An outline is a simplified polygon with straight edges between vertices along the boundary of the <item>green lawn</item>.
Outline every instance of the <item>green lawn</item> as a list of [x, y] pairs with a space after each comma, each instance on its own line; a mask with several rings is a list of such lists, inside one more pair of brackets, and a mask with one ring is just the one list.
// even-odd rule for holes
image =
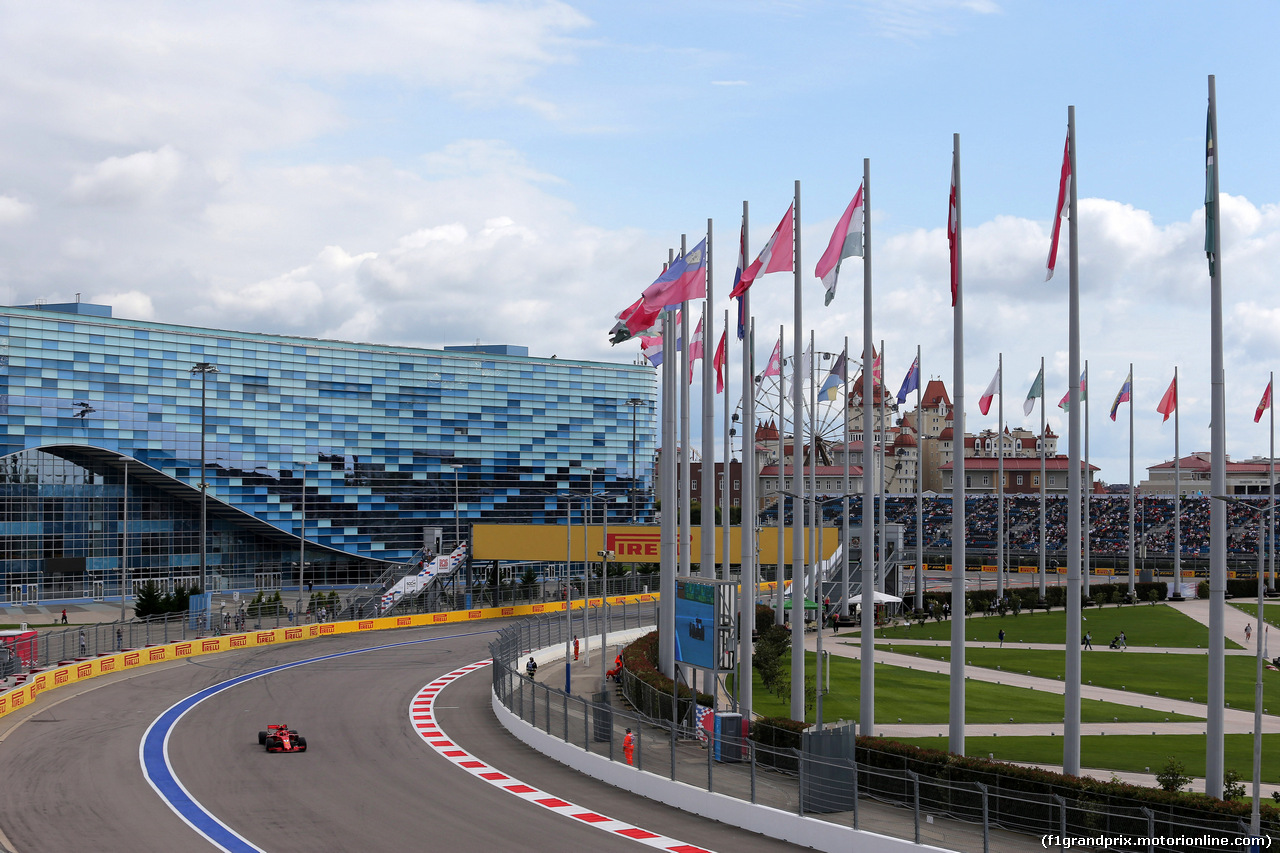
[[[1264, 608], [1265, 621], [1270, 625], [1280, 628], [1280, 601], [1271, 601]], [[1257, 605], [1253, 603], [1242, 603], [1228, 602], [1234, 607], [1248, 614], [1256, 619], [1257, 615]], [[1267, 652], [1273, 656], [1280, 655], [1280, 650], [1273, 651], [1268, 643]]]
[[[1203, 777], [1205, 773], [1205, 737], [1196, 735], [1109, 735], [1081, 737], [1081, 767], [1118, 771], [1158, 773], [1171, 755], [1182, 761], [1190, 774]], [[1063, 758], [1062, 737], [971, 737], [965, 739], [966, 754], [973, 756], [993, 755], [998, 760], [1024, 762], [1042, 765], [1061, 765]], [[1245, 778], [1250, 778], [1252, 770], [1253, 738], [1251, 734], [1228, 734], [1224, 736], [1225, 748], [1224, 768], [1237, 770]], [[1262, 778], [1264, 785], [1280, 783], [1280, 734], [1263, 734]], [[930, 749], [947, 750], [947, 737], [896, 739], [902, 742]], [[1263, 788], [1263, 796], [1269, 797], [1272, 789]]]
[[[1105, 647], [1112, 637], [1125, 632], [1130, 645], [1172, 648], [1203, 648], [1208, 646], [1208, 627], [1167, 605], [1140, 604], [1131, 606], [1107, 606], [1100, 609], [1091, 607], [1083, 611], [1082, 635], [1086, 630], [1092, 633], [1095, 645]], [[975, 616], [966, 620], [966, 640], [976, 642], [996, 642], [1000, 629], [1006, 631], [1006, 644], [1029, 643], [1066, 643], [1066, 613], [1060, 609], [1052, 612], [1024, 612], [1018, 616]], [[877, 639], [926, 639], [950, 641], [950, 622], [927, 622], [923, 625], [900, 626], [876, 631]], [[1226, 647], [1238, 649], [1243, 647], [1228, 638]]]
[[[1207, 702], [1208, 656], [1203, 654], [1157, 654], [1113, 651], [1105, 648], [1082, 652], [1082, 681], [1086, 684], [1203, 703]], [[1064, 652], [1060, 651], [1006, 647], [1006, 648], [966, 648], [966, 663], [975, 666], [1033, 675], [1044, 678], [1061, 680], [1065, 670]], [[1225, 657], [1226, 670], [1224, 699], [1231, 708], [1253, 710], [1255, 670], [1256, 662], [1252, 656], [1232, 656]], [[891, 645], [878, 643], [877, 647], [905, 654], [940, 660], [950, 660], [950, 646]], [[1280, 671], [1264, 670], [1264, 710], [1275, 706], [1280, 712]]]
[[[944, 674], [922, 672], [899, 667], [881, 665], [876, 667], [876, 718], [883, 721], [899, 721], [905, 724], [945, 724], [949, 716], [949, 677]], [[1062, 721], [1064, 699], [1058, 695], [973, 680], [966, 684], [966, 723], [974, 724], [1023, 723]], [[824, 721], [859, 718], [860, 661], [832, 656], [831, 662], [831, 693], [824, 697]], [[1113, 720], [1137, 722], [1166, 721], [1192, 721], [1201, 719], [1095, 700], [1083, 700], [1081, 713], [1083, 722], [1109, 722]], [[764, 716], [790, 716], [789, 694], [779, 698], [765, 689], [755, 673], [753, 711]], [[807, 671], [812, 674], [816, 656], [807, 652]], [[815, 711], [809, 711], [808, 720], [816, 720]]]

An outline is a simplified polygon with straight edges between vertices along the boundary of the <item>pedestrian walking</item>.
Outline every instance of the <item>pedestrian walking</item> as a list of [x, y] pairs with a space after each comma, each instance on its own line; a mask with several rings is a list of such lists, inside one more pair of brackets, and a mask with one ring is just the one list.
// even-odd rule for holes
[[1246, 642], [1247, 643], [1251, 640], [1252, 630], [1251, 624], [1247, 623], [1245, 626], [1244, 631]]
[[84, 631], [82, 628], [79, 632], [79, 642], [80, 656], [83, 657], [87, 655], [87, 643]]
[[628, 765], [634, 765], [634, 737], [630, 728], [627, 728], [623, 741], [624, 755]]
[[1082, 644], [1085, 649], [1092, 650], [1091, 637], [1091, 632], [1086, 632], [1082, 640]]
[[1122, 630], [1119, 635], [1119, 645], [1122, 650], [1127, 648], [1127, 638], [1125, 632]]
[[61, 624], [67, 625], [68, 623], [67, 611], [64, 607], [61, 612]]
[[998, 639], [1001, 648], [1006, 636], [1004, 629], [1000, 629], [998, 633]]
[[579, 657], [579, 640], [575, 634], [573, 640], [573, 651], [574, 661], [578, 661]]

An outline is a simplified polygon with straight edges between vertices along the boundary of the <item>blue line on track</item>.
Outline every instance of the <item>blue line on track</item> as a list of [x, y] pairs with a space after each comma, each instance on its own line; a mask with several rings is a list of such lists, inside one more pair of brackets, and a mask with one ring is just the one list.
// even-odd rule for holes
[[395, 643], [335, 653], [284, 664], [236, 677], [204, 689], [181, 700], [162, 713], [148, 728], [140, 744], [139, 755], [144, 775], [151, 786], [176, 815], [214, 845], [227, 853], [265, 853], [262, 849], [252, 844], [218, 819], [188, 793], [174, 772], [168, 758], [168, 741], [173, 728], [185, 714], [207, 698], [248, 681], [299, 666], [369, 652], [484, 634], [493, 631], [479, 631]]

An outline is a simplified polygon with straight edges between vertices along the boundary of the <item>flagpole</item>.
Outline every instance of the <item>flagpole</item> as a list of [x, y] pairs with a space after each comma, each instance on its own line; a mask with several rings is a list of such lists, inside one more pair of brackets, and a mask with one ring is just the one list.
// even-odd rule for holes
[[[724, 378], [722, 439], [724, 450], [724, 475], [722, 479], [720, 495], [722, 511], [721, 535], [721, 567], [718, 579], [728, 580], [730, 573], [731, 528], [729, 522], [729, 509], [731, 501], [730, 479], [732, 458], [730, 428], [731, 421], [730, 410], [730, 385], [728, 371], [728, 347], [727, 332], [730, 327], [730, 314], [727, 308], [724, 313], [724, 325], [726, 345], [725, 363], [723, 367]], [[744, 386], [744, 406], [747, 390], [750, 386]]]
[[848, 367], [849, 339], [847, 334], [844, 339], [844, 348], [845, 370], [842, 378], [841, 403], [843, 428], [842, 433], [844, 464], [842, 487], [842, 528], [841, 543], [842, 565], [842, 582], [840, 600], [841, 619], [847, 619], [849, 614], [849, 598], [851, 594], [850, 562], [850, 538], [849, 521], [851, 500], [850, 485], [850, 437], [848, 412], [849, 404], [849, 371]]
[[802, 358], [803, 316], [800, 251], [800, 181], [796, 180], [794, 186], [793, 221], [793, 380], [792, 385], [794, 494], [799, 498], [793, 498], [792, 549], [792, 599], [791, 603], [792, 653], [792, 666], [790, 700], [791, 719], [804, 720], [804, 677], [805, 667], [803, 621], [805, 568], [804, 564], [805, 492], [801, 438], [803, 404], [801, 366]]
[[863, 282], [862, 401], [861, 407], [863, 455], [862, 492], [862, 521], [860, 537], [860, 574], [861, 594], [860, 617], [861, 631], [859, 725], [857, 731], [861, 736], [875, 736], [875, 665], [874, 629], [875, 625], [874, 566], [873, 462], [870, 420], [867, 415], [873, 396], [873, 328], [872, 273], [870, 159], [864, 157]]
[[1269, 475], [1268, 495], [1270, 500], [1269, 515], [1269, 527], [1267, 540], [1269, 549], [1269, 568], [1268, 589], [1274, 592], [1275, 586], [1275, 502], [1275, 413], [1274, 390], [1274, 370], [1269, 376], [1268, 393], [1270, 400], [1270, 428]]
[[[689, 301], [683, 301], [680, 314], [679, 393], [679, 441], [680, 453], [679, 530], [677, 550], [680, 577], [688, 577], [691, 572], [691, 478], [689, 353], [691, 346], [689, 315]], [[686, 255], [686, 235], [681, 234], [680, 258]]]
[[922, 486], [923, 454], [923, 440], [921, 420], [922, 416], [922, 385], [919, 363], [921, 355], [921, 345], [917, 345], [916, 371], [917, 369], [916, 443], [917, 448], [916, 481], [916, 593], [915, 610], [923, 610], [924, 564], [923, 550], [924, 544]]
[[1135, 528], [1135, 519], [1136, 487], [1134, 461], [1134, 401], [1133, 376], [1133, 364], [1131, 361], [1128, 380], [1130, 409], [1129, 430], [1129, 577], [1128, 590], [1130, 603], [1136, 603]]
[[[701, 504], [701, 554], [699, 575], [708, 578], [716, 578], [715, 511], [716, 495], [714, 376], [714, 348], [716, 344], [712, 311], [714, 303], [713, 270], [713, 221], [708, 217], [706, 235], [706, 296], [703, 312], [704, 319], [702, 348], [702, 462], [700, 482]], [[724, 476], [728, 478], [728, 449], [726, 444], [725, 453]], [[724, 523], [728, 525], [727, 506], [724, 512]]]
[[1091, 492], [1089, 488], [1090, 442], [1090, 427], [1088, 391], [1089, 369], [1088, 360], [1084, 361], [1084, 382], [1081, 387], [1084, 399], [1083, 403], [1084, 467], [1082, 475], [1082, 491], [1083, 507], [1082, 511], [1083, 547], [1082, 585], [1083, 594], [1087, 596], [1091, 587]]
[[814, 330], [811, 328], [809, 350], [809, 419], [808, 435], [809, 457], [809, 487], [807, 491], [811, 504], [808, 515], [809, 521], [806, 540], [806, 563], [808, 579], [807, 586], [812, 592], [814, 601], [821, 604], [819, 572], [820, 561], [817, 538], [818, 529], [821, 522], [817, 491], [816, 469], [817, 464], [816, 403], [816, 385], [815, 372], [816, 354]]
[[1041, 360], [1040, 375], [1042, 382], [1042, 388], [1040, 398], [1041, 419], [1039, 448], [1040, 464], [1040, 506], [1039, 529], [1039, 599], [1042, 604], [1047, 600], [1046, 521], [1046, 463], [1047, 443], [1045, 405], [1045, 396], [1043, 388], [1044, 364], [1044, 356]]
[[999, 397], [997, 442], [998, 450], [998, 472], [997, 476], [998, 494], [998, 529], [997, 584], [996, 597], [997, 603], [1004, 598], [1005, 578], [1005, 552], [1006, 548], [1004, 482], [1004, 454], [1003, 435], [1004, 434], [1002, 352], [998, 356], [998, 389]]
[[1175, 400], [1174, 405], [1175, 435], [1174, 484], [1174, 526], [1173, 571], [1173, 599], [1181, 601], [1181, 549], [1180, 526], [1180, 497], [1181, 493], [1180, 482], [1180, 411], [1177, 405], [1177, 390], [1178, 368], [1175, 364], [1174, 385]]
[[1068, 144], [1070, 156], [1069, 273], [1069, 446], [1067, 552], [1067, 591], [1064, 732], [1064, 774], [1078, 776], [1080, 771], [1081, 597], [1081, 445], [1080, 366], [1078, 224], [1076, 149], [1074, 106], [1068, 106]]
[[953, 382], [955, 389], [953, 424], [952, 544], [952, 567], [950, 668], [949, 753], [965, 755], [965, 574], [966, 558], [964, 430], [964, 373], [961, 198], [960, 155], [959, 133], [953, 134], [954, 235], [954, 275], [956, 283], [953, 316]]
[[777, 556], [777, 584], [775, 592], [775, 625], [784, 625], [785, 534], [786, 529], [784, 509], [785, 505], [785, 497], [783, 493], [785, 478], [785, 360], [781, 355], [786, 326], [780, 325], [779, 342], [778, 413], [778, 449]]
[[[885, 425], [887, 402], [885, 398], [884, 375], [887, 359], [885, 353], [885, 343], [882, 338], [880, 350], [880, 381], [879, 444], [877, 452], [877, 458], [879, 473], [879, 485], [878, 532], [878, 562], [880, 570], [877, 576], [877, 591], [884, 592], [887, 588], [887, 564], [886, 517], [885, 507], [887, 489], [886, 478], [887, 450], [886, 446], [887, 436]], [[873, 369], [873, 384], [877, 380]]]
[[[756, 590], [755, 563], [755, 463], [754, 459], [755, 431], [754, 393], [748, 394], [744, 389], [744, 428], [740, 527], [739, 620], [738, 631], [739, 709], [744, 719], [750, 720], [753, 703], [753, 646], [754, 610]], [[743, 315], [747, 328], [744, 336], [745, 348], [744, 376], [754, 376], [754, 321], [748, 312]], [[727, 530], [730, 523], [728, 501], [723, 510], [722, 522]], [[730, 471], [726, 461], [725, 478], [727, 484]]]
[[[1223, 773], [1224, 768], [1225, 624], [1227, 505], [1224, 501], [1212, 501], [1210, 526], [1208, 713], [1206, 754], [1206, 794], [1221, 798], [1224, 790]], [[1211, 438], [1211, 495], [1226, 494], [1225, 380], [1224, 376], [1221, 262], [1221, 230], [1215, 221], [1212, 236], [1213, 262], [1211, 266], [1211, 377], [1212, 403]], [[1209, 120], [1212, 144], [1212, 162], [1207, 161], [1209, 186], [1215, 220], [1219, 210], [1219, 163], [1215, 76], [1208, 75]]]
[[662, 397], [662, 442], [660, 482], [661, 487], [660, 539], [659, 654], [661, 672], [669, 678], [675, 679], [675, 616], [674, 605], [677, 567], [676, 554], [677, 484], [675, 411], [676, 401], [676, 370], [678, 359], [675, 354], [675, 339], [677, 335], [674, 310], [663, 310], [663, 349], [661, 393]]

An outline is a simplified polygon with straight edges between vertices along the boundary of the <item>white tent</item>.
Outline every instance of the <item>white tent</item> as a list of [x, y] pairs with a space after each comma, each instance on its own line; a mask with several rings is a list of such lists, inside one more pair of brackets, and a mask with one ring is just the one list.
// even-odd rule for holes
[[[874, 601], [877, 605], [884, 604], [901, 603], [903, 599], [893, 595], [878, 591], [874, 591]], [[857, 595], [850, 598], [848, 602], [851, 607], [859, 607], [862, 602], [862, 595]]]

